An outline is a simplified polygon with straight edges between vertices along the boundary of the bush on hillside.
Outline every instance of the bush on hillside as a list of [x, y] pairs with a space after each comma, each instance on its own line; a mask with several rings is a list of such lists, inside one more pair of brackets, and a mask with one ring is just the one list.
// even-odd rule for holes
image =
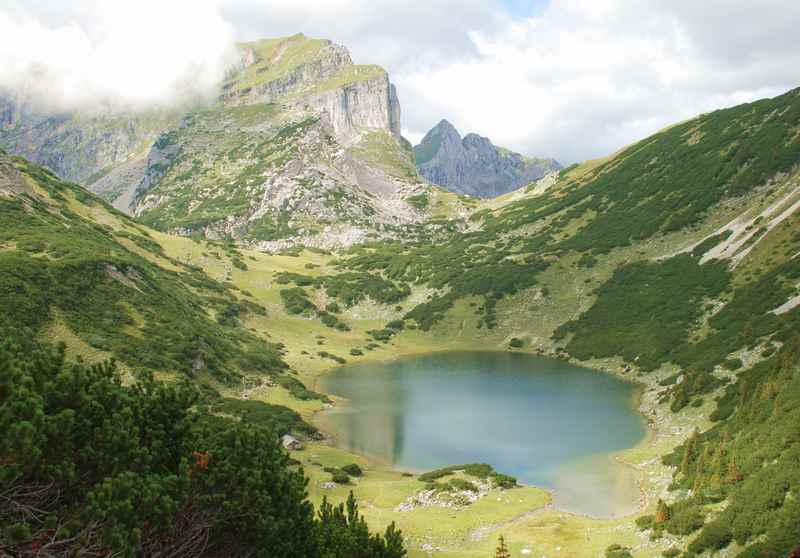
[[66, 363], [63, 345], [57, 350], [39, 347], [25, 338], [0, 344], [0, 466], [0, 491], [5, 500], [0, 509], [0, 548], [14, 556], [39, 556], [45, 547], [50, 555], [112, 555], [126, 557], [164, 555], [206, 557], [240, 555], [289, 558], [298, 556], [344, 558], [356, 555], [372, 558], [402, 558], [405, 554], [400, 533], [392, 524], [383, 535], [370, 534], [352, 496], [345, 505], [322, 504], [317, 515], [306, 497], [307, 481], [282, 448], [276, 432], [257, 423], [230, 421], [198, 414], [199, 392], [187, 383], [162, 384], [146, 376], [129, 388], [123, 385], [112, 363], [90, 366]]
[[350, 464], [346, 465], [341, 468], [344, 472], [351, 476], [357, 477], [361, 477], [363, 474], [363, 472], [359, 465], [355, 463]]

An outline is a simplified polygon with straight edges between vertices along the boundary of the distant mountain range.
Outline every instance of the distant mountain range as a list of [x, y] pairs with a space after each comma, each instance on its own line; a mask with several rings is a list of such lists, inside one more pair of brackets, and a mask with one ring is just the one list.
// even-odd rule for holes
[[513, 191], [534, 181], [551, 172], [563, 167], [553, 158], [529, 158], [493, 144], [488, 138], [472, 133], [462, 137], [451, 123], [443, 119], [427, 133], [419, 145], [413, 147], [417, 167], [421, 175], [431, 182], [454, 192], [481, 198], [491, 198]]

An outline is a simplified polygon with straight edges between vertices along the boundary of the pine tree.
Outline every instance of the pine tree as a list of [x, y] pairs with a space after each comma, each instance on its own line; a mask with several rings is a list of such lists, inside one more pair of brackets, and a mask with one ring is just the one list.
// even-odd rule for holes
[[727, 481], [732, 484], [740, 482], [744, 478], [738, 468], [735, 455], [732, 455], [730, 461], [728, 465], [727, 477]]
[[671, 516], [671, 511], [669, 507], [663, 500], [659, 499], [657, 505], [657, 509], [654, 518], [654, 522], [656, 525], [665, 523], [670, 520]]
[[511, 558], [511, 555], [505, 543], [504, 536], [500, 535], [495, 555], [495, 558]]
[[684, 453], [680, 469], [681, 472], [685, 477], [689, 476], [691, 462], [692, 463], [699, 436], [698, 431], [695, 429], [691, 437], [686, 442], [684, 448]]
[[754, 331], [752, 321], [748, 321], [744, 329], [740, 332], [739, 339], [740, 343], [748, 345], [754, 340]]

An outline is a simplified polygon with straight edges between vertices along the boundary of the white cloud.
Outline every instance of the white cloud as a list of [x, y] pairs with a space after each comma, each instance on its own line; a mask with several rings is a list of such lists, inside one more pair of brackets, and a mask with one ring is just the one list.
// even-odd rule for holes
[[800, 36], [795, 32], [800, 19], [800, 2], [771, 0], [756, 8], [731, 1], [698, 2], [683, 0], [660, 2], [610, 0], [556, 0], [535, 17], [509, 24], [499, 30], [473, 32], [470, 36], [476, 48], [475, 56], [431, 70], [403, 71], [394, 76], [401, 90], [401, 102], [421, 111], [405, 121], [408, 128], [418, 133], [445, 116], [462, 131], [474, 131], [491, 137], [495, 142], [535, 155], [553, 155], [567, 162], [603, 155], [670, 124], [708, 110], [778, 94], [799, 84], [796, 70], [800, 65]]
[[327, 38], [348, 46], [357, 62], [384, 64], [398, 86], [405, 132], [415, 140], [442, 118], [447, 118], [463, 132], [475, 131], [526, 154], [555, 156], [565, 163], [607, 154], [660, 128], [700, 112], [776, 94], [798, 85], [800, 62], [800, 3], [795, 0], [762, 0], [756, 4], [731, 0], [537, 0], [530, 18], [513, 17], [503, 6], [521, 4], [506, 0], [255, 0], [173, 0], [161, 1], [83, 0], [60, 4], [45, 0], [7, 0], [0, 12], [0, 86], [24, 82], [66, 106], [112, 98], [131, 105], [174, 101], [176, 87], [194, 93], [207, 90], [221, 77], [233, 41], [298, 33]]
[[239, 38], [248, 40], [271, 36], [280, 36], [302, 32], [310, 36], [327, 38], [347, 46], [357, 62], [382, 64], [395, 73], [405, 68], [438, 66], [474, 54], [475, 48], [466, 32], [476, 29], [500, 29], [510, 21], [509, 16], [497, 7], [496, 0], [429, 0], [424, 2], [403, 0], [228, 0], [224, 4], [223, 13], [228, 20], [234, 23]]
[[88, 108], [106, 103], [134, 108], [175, 102], [188, 96], [205, 94], [215, 87], [235, 55], [233, 47], [234, 29], [221, 16], [218, 5], [208, 1], [169, 1], [143, 0], [136, 2], [91, 0], [64, 5], [32, 1], [11, 4], [0, 11], [0, 85], [13, 89], [22, 89], [35, 99], [58, 109]]

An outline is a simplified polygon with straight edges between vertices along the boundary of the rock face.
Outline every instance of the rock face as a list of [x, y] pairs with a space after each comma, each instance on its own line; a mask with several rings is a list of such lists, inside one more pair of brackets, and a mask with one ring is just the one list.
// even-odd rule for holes
[[7, 155], [0, 149], [0, 197], [7, 197], [12, 198], [24, 194], [33, 195], [34, 191], [30, 185], [19, 172], [15, 169], [13, 164]]
[[[51, 112], [22, 95], [0, 92], [0, 147], [47, 167], [62, 178], [82, 184], [112, 202], [127, 190], [131, 191], [142, 176], [142, 169], [135, 163], [142, 160], [152, 144], [162, 132], [177, 121], [176, 112], [123, 113], [100, 107], [91, 113], [67, 114]], [[125, 173], [114, 172], [119, 166], [127, 169]]]
[[388, 75], [379, 65], [354, 65], [347, 49], [330, 41], [310, 39], [300, 34], [279, 40], [244, 44], [243, 66], [241, 71], [230, 76], [224, 85], [221, 100], [227, 104], [246, 105], [264, 103], [280, 103], [295, 109], [327, 114], [337, 140], [344, 145], [351, 145], [364, 129], [384, 129], [400, 139], [400, 106], [394, 86], [390, 83]]
[[312, 110], [327, 113], [337, 140], [347, 146], [354, 144], [364, 129], [381, 129], [389, 132], [398, 139], [400, 138], [400, 106], [396, 94], [394, 85], [390, 84], [388, 75], [384, 74], [323, 93], [305, 98], [303, 103]]
[[155, 228], [180, 234], [235, 239], [266, 250], [278, 250], [298, 243], [329, 248], [397, 234], [425, 219], [428, 201], [439, 194], [417, 174], [410, 144], [401, 137], [401, 113], [397, 93], [385, 70], [377, 66], [354, 64], [345, 46], [300, 35], [241, 44], [239, 62], [229, 70], [214, 101], [165, 114], [121, 114], [97, 109], [93, 113], [55, 114], [36, 109], [18, 96], [0, 97], [0, 147], [23, 155], [86, 187]]
[[291, 451], [295, 451], [302, 450], [303, 446], [301, 442], [289, 434], [284, 434], [281, 438], [281, 443], [284, 448]]
[[414, 147], [414, 151], [417, 167], [421, 175], [430, 181], [454, 192], [484, 198], [489, 198], [504, 194], [526, 185], [561, 167], [555, 159], [532, 159], [496, 146], [487, 138], [471, 133], [462, 138], [457, 130], [446, 120], [442, 120], [426, 134], [420, 144]]
[[131, 201], [132, 213], [152, 227], [187, 235], [235, 239], [264, 250], [279, 250], [298, 244], [330, 248], [379, 238], [404, 227], [411, 227], [425, 218], [425, 211], [405, 200], [431, 190], [416, 172], [411, 151], [400, 135], [400, 110], [397, 95], [385, 71], [377, 66], [354, 66], [345, 47], [299, 35], [282, 39], [243, 44], [241, 65], [226, 78], [218, 103], [187, 113], [180, 125], [159, 137], [147, 156], [146, 170]]

